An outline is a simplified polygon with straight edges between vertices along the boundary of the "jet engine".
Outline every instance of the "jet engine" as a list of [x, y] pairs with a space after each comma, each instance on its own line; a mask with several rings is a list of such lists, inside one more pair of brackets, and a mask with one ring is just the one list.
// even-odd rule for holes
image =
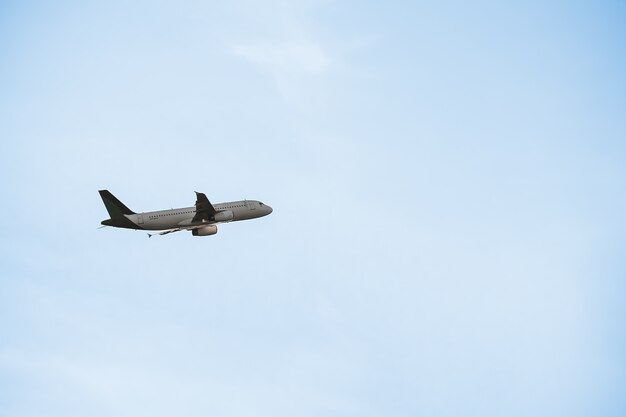
[[214, 221], [219, 222], [225, 222], [232, 221], [234, 217], [232, 210], [226, 210], [218, 212], [214, 216]]
[[195, 236], [204, 236], [215, 235], [217, 232], [217, 226], [213, 225], [208, 225], [200, 228], [194, 229], [192, 231], [192, 235]]

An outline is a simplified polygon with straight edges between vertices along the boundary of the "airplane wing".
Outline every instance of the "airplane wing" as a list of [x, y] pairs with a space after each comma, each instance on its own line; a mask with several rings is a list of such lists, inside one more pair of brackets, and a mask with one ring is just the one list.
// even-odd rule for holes
[[176, 228], [174, 229], [170, 229], [157, 233], [147, 233], [147, 234], [149, 238], [155, 235], [164, 235], [175, 232], [181, 231], [187, 229], [180, 228]]
[[204, 193], [196, 192], [197, 197], [195, 205], [196, 207], [196, 213], [192, 220], [194, 222], [207, 221], [211, 219], [215, 214], [217, 212]]
[[147, 233], [148, 237], [165, 235], [170, 233], [182, 231], [191, 231], [207, 226], [204, 224], [200, 224], [202, 225], [189, 226], [185, 226], [166, 230], [156, 233]]

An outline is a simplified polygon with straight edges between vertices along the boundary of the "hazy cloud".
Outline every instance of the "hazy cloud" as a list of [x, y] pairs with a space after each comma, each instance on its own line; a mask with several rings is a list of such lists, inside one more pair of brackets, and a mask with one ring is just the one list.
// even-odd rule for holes
[[283, 43], [265, 43], [241, 45], [234, 46], [233, 50], [236, 55], [242, 57], [251, 62], [267, 68], [275, 74], [283, 72], [298, 73], [304, 75], [313, 75], [320, 74], [328, 70], [331, 65], [331, 60], [320, 45], [312, 42], [287, 42]]

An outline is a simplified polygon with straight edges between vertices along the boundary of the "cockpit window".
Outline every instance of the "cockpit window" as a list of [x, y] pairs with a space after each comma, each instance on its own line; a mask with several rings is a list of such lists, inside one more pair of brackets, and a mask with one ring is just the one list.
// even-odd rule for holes
[[260, 206], [261, 206], [265, 205], [261, 202], [259, 202]]

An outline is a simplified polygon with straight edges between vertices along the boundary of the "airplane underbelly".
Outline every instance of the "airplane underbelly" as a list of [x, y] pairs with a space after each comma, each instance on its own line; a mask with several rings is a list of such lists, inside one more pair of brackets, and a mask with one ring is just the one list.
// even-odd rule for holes
[[143, 229], [150, 230], [161, 230], [174, 229], [191, 225], [191, 221], [193, 217], [186, 213], [174, 214], [151, 214], [147, 215], [144, 213], [143, 217], [144, 223], [140, 225]]
[[151, 219], [150, 221], [146, 221], [142, 226], [148, 230], [163, 230], [167, 229], [176, 228], [177, 224], [176, 220], [172, 218], [159, 218], [155, 219]]

